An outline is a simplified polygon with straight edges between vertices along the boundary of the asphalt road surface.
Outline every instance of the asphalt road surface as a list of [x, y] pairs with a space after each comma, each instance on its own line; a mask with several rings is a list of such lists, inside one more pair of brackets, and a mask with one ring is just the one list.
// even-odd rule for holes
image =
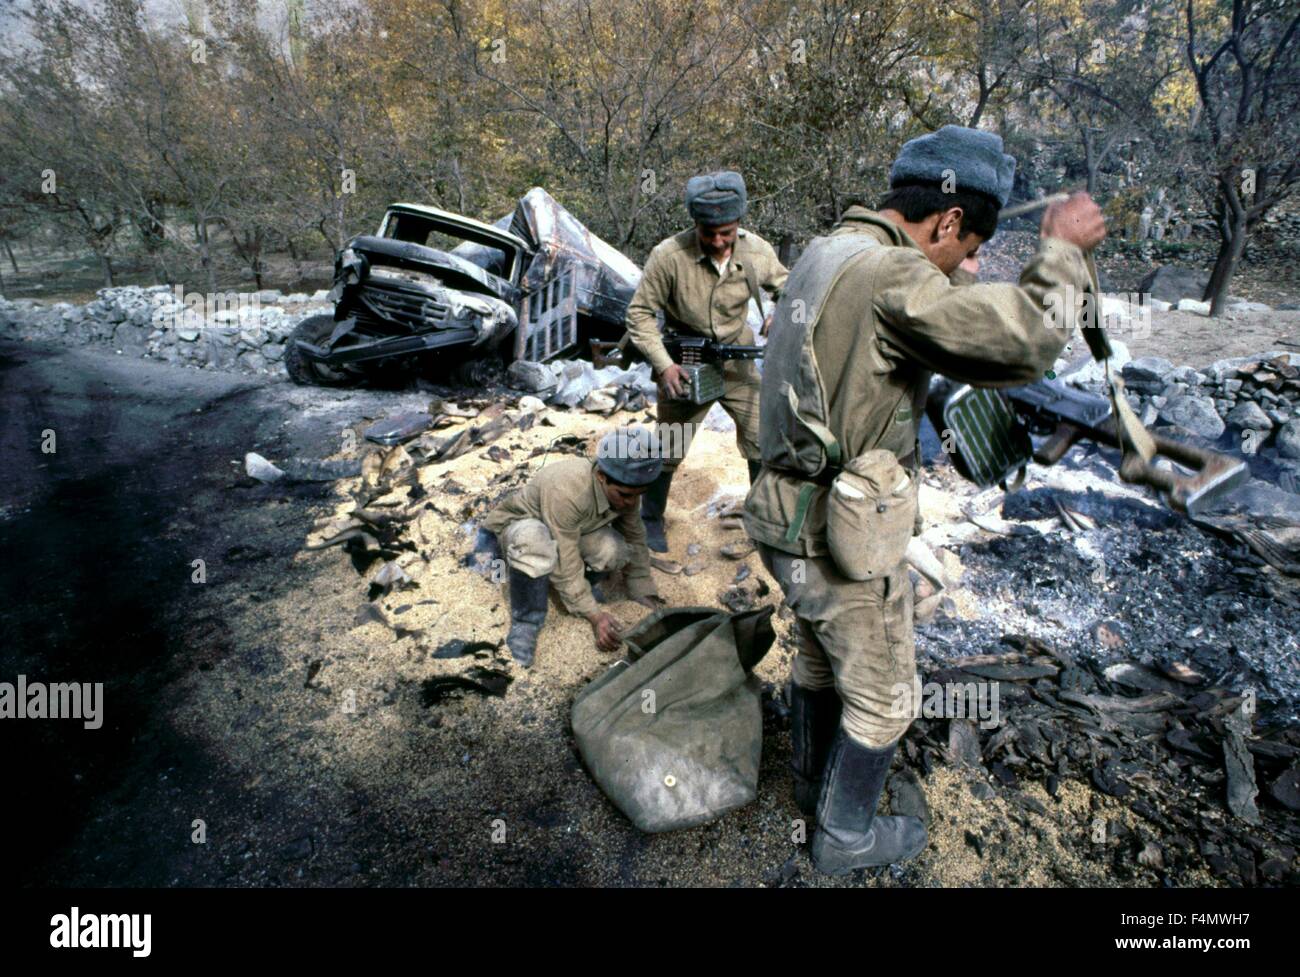
[[[250, 449], [278, 458], [319, 443], [332, 421], [328, 409], [306, 416], [294, 407], [304, 395], [287, 384], [173, 367], [76, 349], [0, 343], [0, 636], [0, 681], [103, 683], [103, 725], [91, 730], [76, 720], [0, 719], [8, 786], [2, 818], [12, 876], [22, 884], [164, 885], [188, 881], [176, 867], [175, 846], [159, 844], [158, 834], [178, 815], [175, 800], [221, 791], [207, 760], [159, 720], [176, 677], [196, 668], [209, 668], [231, 649], [223, 638], [220, 609], [232, 590], [270, 592], [296, 584], [290, 557], [301, 545], [303, 526], [330, 486], [265, 487], [251, 483], [236, 462]], [[206, 585], [195, 584], [193, 560], [205, 556]], [[120, 831], [123, 809], [139, 831]]]

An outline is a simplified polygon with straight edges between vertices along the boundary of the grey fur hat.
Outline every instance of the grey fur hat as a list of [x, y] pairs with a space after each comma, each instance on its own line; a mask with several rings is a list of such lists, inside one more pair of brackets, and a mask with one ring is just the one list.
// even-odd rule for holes
[[726, 224], [742, 219], [747, 209], [747, 192], [743, 177], [735, 171], [721, 171], [713, 173], [698, 175], [688, 180], [685, 190], [685, 203], [692, 218], [698, 223], [712, 226]]
[[597, 467], [613, 480], [624, 485], [640, 487], [651, 483], [660, 475], [662, 464], [657, 440], [652, 432], [641, 426], [618, 427], [604, 436], [597, 446]]
[[1004, 154], [1002, 138], [996, 134], [954, 125], [947, 125], [936, 131], [913, 139], [904, 144], [890, 171], [890, 188], [909, 183], [943, 184], [949, 170], [955, 178], [956, 189], [982, 193], [996, 200], [1000, 206], [1005, 206], [1012, 189], [1016, 164], [1014, 157]]

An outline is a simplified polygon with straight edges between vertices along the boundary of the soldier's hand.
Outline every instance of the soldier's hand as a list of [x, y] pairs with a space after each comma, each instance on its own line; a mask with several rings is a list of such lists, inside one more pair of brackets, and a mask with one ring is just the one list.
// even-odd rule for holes
[[1086, 252], [1094, 248], [1106, 237], [1105, 221], [1100, 208], [1087, 193], [1082, 191], [1074, 194], [1066, 201], [1048, 207], [1044, 214], [1040, 229], [1040, 236], [1056, 238], [1073, 243]]
[[664, 370], [660, 378], [661, 383], [673, 397], [681, 397], [685, 391], [687, 380], [686, 374], [682, 367], [674, 363]]
[[760, 334], [763, 337], [767, 337], [774, 315], [774, 311], [768, 313], [764, 319], [761, 327]]
[[637, 603], [652, 610], [656, 610], [667, 605], [663, 598], [656, 594], [654, 595], [646, 595], [634, 598]]
[[620, 626], [617, 621], [612, 615], [602, 612], [598, 612], [588, 617], [597, 645], [602, 651], [611, 652], [616, 651], [621, 643]]

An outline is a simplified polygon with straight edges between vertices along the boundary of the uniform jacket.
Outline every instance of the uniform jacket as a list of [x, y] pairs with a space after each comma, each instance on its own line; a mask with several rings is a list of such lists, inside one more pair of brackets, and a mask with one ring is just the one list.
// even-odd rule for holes
[[788, 538], [807, 479], [769, 466], [772, 459], [783, 457], [782, 432], [790, 402], [779, 394], [788, 383], [802, 400], [816, 385], [816, 376], [796, 355], [776, 355], [782, 344], [778, 334], [794, 315], [816, 316], [812, 345], [827, 412], [825, 424], [840, 445], [842, 463], [874, 447], [890, 450], [901, 459], [913, 452], [932, 371], [975, 386], [1011, 386], [1036, 380], [1050, 367], [1073, 331], [1073, 323], [1046, 325], [1044, 296], [1071, 283], [1080, 292], [1089, 281], [1082, 251], [1073, 244], [1050, 238], [1041, 240], [1038, 251], [1021, 272], [1020, 284], [984, 283], [956, 287], [897, 225], [863, 207], [852, 207], [831, 235], [870, 235], [875, 244], [846, 261], [817, 310], [793, 291], [811, 276], [799, 266], [818, 257], [812, 245], [800, 259], [774, 316], [762, 383], [760, 440], [765, 466], [746, 500], [746, 527], [752, 538], [797, 555], [825, 555], [826, 486], [816, 484], [795, 539]]
[[539, 470], [526, 485], [505, 499], [483, 519], [482, 527], [499, 535], [510, 522], [531, 517], [543, 521], [557, 543], [558, 561], [550, 579], [569, 613], [586, 616], [600, 610], [585, 576], [585, 565], [579, 550], [579, 537], [612, 524], [628, 543], [632, 555], [624, 571], [629, 594], [634, 597], [653, 595], [657, 592], [651, 574], [645, 529], [638, 509], [623, 514], [613, 508], [598, 481], [596, 463], [587, 458], [571, 458], [552, 463]]
[[[746, 321], [749, 300], [760, 287], [775, 295], [784, 285], [788, 274], [770, 244], [755, 233], [740, 229], [724, 276], [720, 276], [709, 257], [701, 250], [693, 227], [661, 242], [651, 253], [626, 314], [626, 325], [632, 342], [641, 350], [657, 374], [673, 363], [662, 342], [655, 313], [662, 311], [667, 330], [698, 333], [721, 343], [752, 345], [755, 338]], [[752, 364], [730, 361], [727, 368], [747, 366], [752, 370]]]

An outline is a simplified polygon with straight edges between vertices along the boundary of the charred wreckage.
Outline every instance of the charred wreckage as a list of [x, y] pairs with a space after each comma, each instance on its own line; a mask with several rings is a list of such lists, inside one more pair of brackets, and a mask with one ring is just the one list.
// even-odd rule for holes
[[637, 265], [593, 234], [540, 187], [522, 196], [513, 212], [492, 225], [425, 205], [396, 203], [388, 207], [376, 234], [354, 236], [336, 256], [333, 290], [334, 313], [309, 317], [297, 326], [285, 353], [286, 370], [295, 382], [346, 386], [381, 368], [412, 364], [425, 354], [437, 352], [441, 365], [460, 371], [461, 379], [473, 380], [477, 364], [523, 359], [542, 362], [579, 350], [587, 339], [617, 338], [622, 333], [624, 313], [641, 275]]

